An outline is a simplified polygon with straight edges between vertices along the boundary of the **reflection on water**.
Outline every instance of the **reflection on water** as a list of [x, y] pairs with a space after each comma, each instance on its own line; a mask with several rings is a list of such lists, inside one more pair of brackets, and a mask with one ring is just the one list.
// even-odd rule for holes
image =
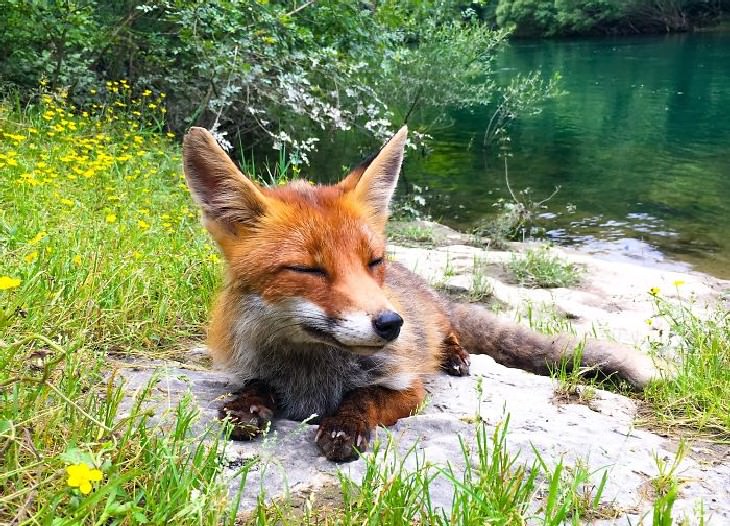
[[[645, 38], [514, 43], [501, 60], [505, 71], [526, 71], [539, 69], [548, 74], [559, 70], [568, 94], [547, 106], [539, 116], [523, 119], [511, 133], [510, 181], [513, 188], [530, 187], [534, 201], [550, 194], [556, 185], [562, 188], [541, 218], [550, 238], [559, 243], [577, 245], [589, 251], [629, 258], [648, 264], [690, 263], [694, 268], [730, 279], [730, 237], [724, 232], [730, 225], [730, 34], [703, 34]], [[488, 115], [456, 111], [456, 126], [435, 135], [432, 156], [409, 160], [405, 170], [409, 181], [430, 187], [432, 193], [449, 199], [432, 199], [434, 217], [463, 229], [496, 212], [492, 205], [497, 197], [506, 197], [503, 163], [493, 153], [478, 147]]]
[[[667, 230], [664, 221], [645, 213], [629, 213], [624, 221], [607, 220], [603, 217], [592, 217], [570, 222], [568, 228], [556, 228], [547, 230], [546, 236], [557, 244], [572, 245], [582, 251], [600, 256], [606, 259], [644, 264], [674, 270], [690, 270], [690, 264], [681, 261], [668, 259], [662, 251], [646, 241], [635, 237], [637, 232], [644, 236], [677, 237], [679, 233]], [[558, 214], [541, 214], [541, 219], [548, 215], [553, 222]]]

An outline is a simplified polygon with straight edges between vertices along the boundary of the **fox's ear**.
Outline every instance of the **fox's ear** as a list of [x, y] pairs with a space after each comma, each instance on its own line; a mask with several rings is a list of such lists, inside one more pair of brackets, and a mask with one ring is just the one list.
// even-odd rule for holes
[[374, 220], [384, 226], [388, 215], [388, 206], [395, 190], [403, 158], [405, 145], [407, 137], [407, 126], [403, 126], [385, 145], [375, 157], [364, 162], [350, 173], [340, 184], [347, 192], [351, 192], [354, 198], [366, 207]]
[[236, 225], [252, 226], [265, 211], [265, 199], [257, 185], [242, 174], [224, 151], [219, 147], [211, 133], [204, 128], [192, 127], [185, 136], [183, 142], [183, 165], [187, 184], [192, 195], [202, 208], [206, 222], [213, 221], [233, 233]]

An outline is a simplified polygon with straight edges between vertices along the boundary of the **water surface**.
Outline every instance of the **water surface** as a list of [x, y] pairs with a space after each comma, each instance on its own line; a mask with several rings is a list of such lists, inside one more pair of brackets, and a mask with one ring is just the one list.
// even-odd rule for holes
[[[730, 106], [730, 34], [689, 34], [658, 37], [520, 42], [512, 43], [499, 61], [503, 74], [541, 70], [546, 74], [560, 72], [566, 95], [546, 105], [540, 115], [520, 120], [511, 132], [510, 182], [515, 190], [529, 187], [535, 200], [549, 195], [558, 184], [562, 190], [550, 201], [544, 222], [548, 236], [558, 243], [574, 245], [612, 257], [629, 258], [645, 264], [687, 266], [730, 279]], [[455, 126], [433, 133], [432, 153], [424, 158], [411, 155], [405, 166], [406, 181], [428, 187], [433, 218], [464, 230], [495, 213], [494, 201], [506, 196], [503, 161], [480, 145], [490, 114], [454, 111]]]

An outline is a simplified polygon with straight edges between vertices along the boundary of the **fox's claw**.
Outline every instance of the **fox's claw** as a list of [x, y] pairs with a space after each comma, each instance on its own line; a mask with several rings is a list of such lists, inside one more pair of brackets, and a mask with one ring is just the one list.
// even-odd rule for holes
[[251, 440], [266, 430], [274, 415], [274, 409], [269, 406], [269, 400], [255, 393], [248, 392], [244, 391], [236, 396], [236, 398], [225, 403], [219, 410], [219, 419], [229, 418], [233, 426], [230, 438], [234, 440]]
[[323, 419], [315, 437], [315, 441], [328, 460], [337, 461], [351, 461], [357, 458], [358, 454], [368, 449], [371, 431], [365, 422], [355, 419], [335, 416]]

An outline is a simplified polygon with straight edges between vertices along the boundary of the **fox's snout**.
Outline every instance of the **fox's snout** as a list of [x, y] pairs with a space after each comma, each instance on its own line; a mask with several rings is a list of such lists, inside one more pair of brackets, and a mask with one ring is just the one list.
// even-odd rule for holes
[[387, 310], [382, 312], [372, 319], [372, 323], [374, 330], [379, 337], [389, 342], [394, 341], [398, 336], [403, 323], [403, 318], [397, 313], [391, 310]]
[[296, 300], [284, 302], [278, 307], [274, 307], [291, 320], [307, 334], [307, 339], [312, 338], [316, 341], [336, 345], [357, 352], [374, 352], [397, 339], [405, 320], [389, 306], [376, 310], [376, 314], [370, 314], [366, 311], [360, 310], [336, 313], [328, 313], [321, 307], [309, 301], [300, 298]]
[[404, 321], [401, 316], [390, 308], [386, 307], [375, 314], [367, 314], [361, 311], [337, 316], [330, 318], [332, 322], [329, 327], [333, 339], [340, 345], [354, 352], [368, 354], [381, 349], [399, 337]]

